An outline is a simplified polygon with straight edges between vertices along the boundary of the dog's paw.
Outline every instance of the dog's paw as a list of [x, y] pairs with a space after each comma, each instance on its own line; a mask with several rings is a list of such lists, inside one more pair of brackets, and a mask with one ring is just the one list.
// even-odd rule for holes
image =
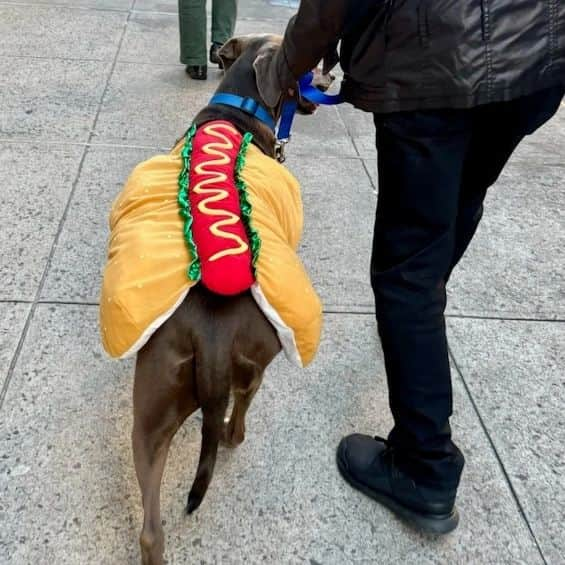
[[228, 422], [224, 427], [221, 442], [225, 447], [231, 448], [235, 448], [239, 446], [243, 442], [245, 438], [245, 434], [243, 430], [236, 430], [235, 427]]

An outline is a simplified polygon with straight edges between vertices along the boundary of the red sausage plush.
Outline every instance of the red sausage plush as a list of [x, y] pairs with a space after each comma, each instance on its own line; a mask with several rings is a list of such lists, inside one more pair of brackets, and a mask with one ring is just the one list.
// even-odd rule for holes
[[248, 289], [255, 283], [252, 265], [252, 255], [246, 229], [241, 217], [240, 197], [235, 178], [235, 170], [238, 154], [242, 141], [242, 137], [229, 122], [215, 121], [200, 127], [194, 137], [190, 163], [189, 186], [189, 200], [193, 220], [192, 231], [201, 264], [201, 283], [212, 292], [223, 295], [236, 295]]

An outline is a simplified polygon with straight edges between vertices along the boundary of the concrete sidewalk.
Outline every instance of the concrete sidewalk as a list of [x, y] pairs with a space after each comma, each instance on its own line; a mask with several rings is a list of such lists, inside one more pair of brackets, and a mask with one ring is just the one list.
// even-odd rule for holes
[[[398, 522], [390, 513], [345, 485], [334, 466], [334, 449], [341, 436], [354, 430], [384, 434], [390, 427], [384, 369], [376, 335], [368, 268], [376, 194], [376, 164], [371, 117], [345, 107], [321, 109], [315, 117], [299, 119], [288, 165], [303, 184], [306, 219], [302, 255], [326, 309], [324, 339], [316, 362], [305, 371], [295, 370], [282, 357], [273, 366], [249, 413], [247, 442], [234, 452], [221, 451], [213, 483], [201, 509], [190, 519], [183, 514], [185, 498], [195, 470], [200, 442], [199, 419], [191, 418], [175, 439], [165, 474], [161, 505], [167, 537], [166, 553], [169, 563], [242, 564], [415, 564], [565, 563], [565, 323], [565, 141], [565, 107], [550, 123], [523, 144], [490, 194], [482, 227], [451, 283], [448, 319], [455, 395], [454, 435], [468, 458], [459, 498], [461, 525], [453, 534], [438, 540], [417, 535]], [[138, 538], [142, 515], [130, 448], [132, 363], [107, 360], [98, 342], [97, 304], [110, 204], [136, 163], [171, 146], [208, 98], [220, 75], [215, 69], [206, 83], [191, 82], [178, 63], [177, 0], [0, 0], [0, 179], [2, 187], [0, 244], [0, 564], [122, 564], [139, 562]], [[238, 33], [282, 31], [293, 10], [257, 0], [241, 0]]]

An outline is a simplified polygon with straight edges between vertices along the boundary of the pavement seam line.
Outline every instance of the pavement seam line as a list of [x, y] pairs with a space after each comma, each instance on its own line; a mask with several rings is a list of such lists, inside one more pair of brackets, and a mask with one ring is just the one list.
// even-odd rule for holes
[[462, 314], [445, 314], [446, 318], [470, 320], [500, 321], [517, 322], [527, 322], [548, 323], [552, 323], [556, 322], [560, 323], [565, 322], [565, 319], [561, 318], [544, 318], [522, 317], [512, 316], [494, 315], [490, 316], [484, 315]]
[[82, 302], [78, 302], [66, 300], [39, 300], [37, 304], [46, 305], [56, 305], [54, 306], [61, 305], [65, 306], [94, 307], [99, 307], [100, 303], [98, 302], [92, 302], [88, 301]]
[[[83, 146], [96, 148], [97, 147], [119, 148], [132, 149], [148, 149], [160, 151], [171, 151], [171, 145], [161, 145], [157, 144], [153, 145], [114, 143], [104, 140], [92, 142], [89, 140], [83, 142], [79, 141], [32, 138], [4, 138], [0, 137], [0, 144], [56, 145]], [[328, 154], [321, 157], [321, 159], [335, 161], [362, 161], [363, 158], [355, 155], [347, 156], [341, 156]], [[306, 152], [301, 152], [299, 157], [304, 157], [308, 159], [320, 159], [319, 154]], [[290, 156], [291, 161], [293, 156]], [[123, 63], [123, 61], [118, 62]]]
[[111, 12], [114, 13], [127, 13], [131, 11], [131, 7], [126, 9], [105, 7], [87, 6], [77, 6], [70, 3], [59, 3], [51, 4], [32, 2], [0, 2], [0, 6], [7, 7], [32, 7], [50, 9], [54, 9], [67, 8], [72, 10], [85, 11]]
[[[446, 319], [459, 319], [468, 320], [491, 321], [518, 322], [549, 323], [565, 323], [565, 318], [536, 318], [526, 317], [504, 316], [491, 316], [483, 315], [461, 314], [445, 314]], [[361, 305], [358, 310], [353, 310], [341, 309], [334, 307], [322, 310], [326, 314], [346, 314], [375, 315], [375, 311], [371, 309], [365, 309]]]
[[112, 65], [108, 74], [106, 81], [90, 131], [87, 143], [84, 147], [65, 207], [61, 216], [53, 242], [50, 250], [34, 297], [7, 372], [0, 394], [0, 411], [1, 411], [18, 361], [25, 342], [38, 305], [42, 303], [40, 299], [62, 231], [68, 215], [73, 198], [78, 186], [85, 160], [89, 150], [88, 144], [92, 139], [108, 88], [114, 72], [131, 14], [131, 10], [136, 0], [132, 0], [128, 14], [125, 20]]
[[[487, 321], [521, 322], [534, 323], [565, 323], [565, 319], [557, 318], [553, 319], [535, 318], [497, 317], [457, 314], [446, 314], [445, 317], [449, 319], [457, 319]], [[99, 302], [84, 300], [74, 300], [52, 299], [47, 298], [37, 300], [37, 304], [48, 305], [87, 306], [99, 306]], [[352, 310], [331, 308], [329, 309], [323, 309], [323, 314], [332, 315], [344, 315], [375, 316], [375, 311], [366, 309]], [[34, 300], [4, 298], [0, 298], [0, 304], [34, 304]]]
[[2, 409], [3, 405], [16, 364], [18, 360], [32, 320], [35, 312], [35, 304], [32, 303], [28, 313], [12, 358], [1, 390], [0, 391], [0, 412]]
[[367, 167], [366, 162], [367, 157], [364, 157], [361, 153], [353, 136], [346, 122], [344, 117], [341, 113], [337, 107], [336, 111], [342, 124], [353, 147], [357, 155], [351, 158], [361, 159], [362, 166], [372, 188], [372, 191], [375, 196], [378, 195], [378, 189], [374, 182], [372, 177]]
[[[335, 108], [335, 110], [344, 129], [346, 133], [348, 138], [349, 138], [354, 149], [356, 153], [359, 158], [362, 158], [358, 148], [352, 135], [346, 122], [344, 117], [339, 110], [339, 108]], [[372, 185], [372, 180], [371, 183]]]
[[[378, 197], [378, 190], [377, 186], [374, 182], [372, 177], [369, 171], [367, 166], [366, 159], [361, 157], [358, 157], [361, 159], [362, 165], [373, 189], [373, 194]], [[353, 138], [352, 137], [352, 140], [355, 146], [355, 142]], [[356, 146], [356, 150], [358, 151], [357, 148]]]
[[342, 124], [353, 147], [357, 155], [353, 158], [361, 160], [362, 167], [367, 177], [372, 188], [372, 192], [375, 196], [378, 195], [378, 190], [368, 169], [365, 161], [365, 157], [362, 156], [360, 152], [354, 137], [352, 135], [343, 115], [341, 113], [337, 107], [336, 111]]
[[527, 527], [544, 564], [548, 565], [548, 563], [524, 509], [505, 466], [480, 412], [478, 406], [473, 397], [464, 376], [451, 347], [448, 345], [448, 351], [459, 378], [463, 385], [464, 389], [478, 420], [481, 427], [493, 452], [505, 480], [521, 516]]
[[98, 58], [73, 57], [57, 56], [58, 55], [51, 56], [25, 55], [13, 54], [8, 55], [1, 55], [2, 58], [11, 59], [26, 59], [44, 61], [62, 61], [69, 62], [102, 63], [107, 63], [110, 59]]

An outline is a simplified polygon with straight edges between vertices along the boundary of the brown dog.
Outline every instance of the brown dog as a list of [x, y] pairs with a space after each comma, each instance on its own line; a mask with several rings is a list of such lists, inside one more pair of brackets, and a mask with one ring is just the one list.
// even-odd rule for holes
[[[191, 513], [200, 505], [212, 478], [219, 442], [234, 448], [245, 439], [245, 416], [254, 395], [260, 386], [264, 370], [282, 348], [274, 329], [260, 310], [250, 293], [229, 297], [214, 295], [199, 284], [192, 289], [178, 309], [154, 334], [138, 354], [135, 373], [133, 447], [136, 472], [143, 497], [144, 519], [140, 540], [143, 564], [163, 564], [164, 538], [160, 514], [160, 485], [169, 447], [173, 436], [188, 416], [198, 409], [202, 409], [202, 445], [196, 476], [188, 497], [187, 512]], [[259, 88], [256, 76], [280, 46], [281, 38], [277, 36], [249, 36], [230, 40], [220, 52], [227, 72], [218, 90], [252, 98], [271, 108], [274, 117], [278, 117], [282, 104], [280, 93]], [[275, 156], [275, 138], [272, 131], [262, 123], [237, 109], [221, 106], [208, 106], [198, 114], [194, 122], [197, 126], [215, 119], [229, 120], [240, 132], [253, 132], [255, 144], [267, 155]], [[228, 423], [223, 423], [231, 391], [234, 397], [234, 404]], [[311, 113], [315, 107], [302, 100], [300, 104], [303, 113]], [[327, 88], [332, 79], [319, 77], [322, 88]]]

